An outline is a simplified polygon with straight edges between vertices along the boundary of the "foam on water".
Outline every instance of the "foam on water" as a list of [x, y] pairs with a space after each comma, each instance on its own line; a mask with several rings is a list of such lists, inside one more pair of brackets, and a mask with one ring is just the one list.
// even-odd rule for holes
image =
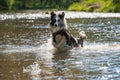
[[[23, 13], [10, 13], [8, 14], [9, 13], [0, 14], [0, 20], [13, 19], [32, 19], [45, 18], [49, 18], [50, 16], [50, 14], [46, 14], [46, 13], [41, 11], [39, 12], [34, 13], [28, 12], [30, 13], [23, 12], [25, 13], [21, 12]], [[72, 12], [64, 11], [67, 15], [66, 14], [66, 18], [74, 18], [72, 19], [79, 18], [92, 18], [107, 17], [120, 17], [120, 13], [95, 13], [81, 12]], [[62, 11], [58, 11], [58, 13], [60, 12]]]

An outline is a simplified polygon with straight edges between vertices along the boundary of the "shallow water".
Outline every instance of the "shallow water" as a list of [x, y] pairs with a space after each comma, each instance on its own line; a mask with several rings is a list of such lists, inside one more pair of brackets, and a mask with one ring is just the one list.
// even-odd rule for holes
[[[87, 17], [79, 18], [79, 15], [74, 17], [74, 19], [73, 19], [68, 15], [67, 16], [67, 20], [70, 32], [76, 37], [78, 37], [78, 35], [79, 31], [84, 30], [86, 33], [88, 37], [87, 41], [85, 41], [84, 46], [85, 47], [81, 48], [74, 49], [70, 51], [64, 52], [56, 51], [52, 45], [51, 44], [51, 33], [48, 26], [47, 26], [49, 22], [49, 15], [48, 17], [44, 17], [42, 18], [37, 16], [33, 18], [36, 14], [37, 13], [32, 13], [32, 16], [28, 15], [29, 18], [26, 17], [22, 18], [12, 18], [12, 19], [7, 16], [6, 19], [1, 19], [0, 24], [0, 80], [119, 80], [120, 78], [120, 20], [119, 16], [110, 15], [108, 16], [102, 12], [102, 16], [101, 17], [99, 13], [99, 16], [95, 17], [95, 12], [92, 16], [92, 13], [86, 16], [89, 16]], [[19, 15], [24, 17], [23, 13]], [[74, 14], [72, 13], [68, 12], [70, 13], [69, 14]], [[79, 13], [80, 15], [83, 13]]]

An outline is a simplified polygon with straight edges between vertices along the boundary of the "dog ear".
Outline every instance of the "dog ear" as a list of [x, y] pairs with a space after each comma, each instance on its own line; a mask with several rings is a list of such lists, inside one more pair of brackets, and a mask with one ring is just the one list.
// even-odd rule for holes
[[60, 15], [59, 13], [59, 17], [62, 19], [64, 19], [65, 13], [63, 11]]
[[63, 13], [62, 11], [62, 17], [66, 16], [65, 15], [64, 11]]
[[57, 15], [53, 12], [51, 12], [51, 18], [53, 18], [53, 16]]

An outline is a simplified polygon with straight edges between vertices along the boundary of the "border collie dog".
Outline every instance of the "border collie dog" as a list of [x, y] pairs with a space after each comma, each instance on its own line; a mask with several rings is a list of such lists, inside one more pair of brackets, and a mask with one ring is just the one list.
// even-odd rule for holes
[[83, 42], [85, 38], [86, 40], [86, 35], [84, 31], [82, 31], [79, 33], [80, 37], [78, 39], [74, 38], [68, 30], [67, 27], [67, 25], [65, 17], [65, 13], [63, 11], [61, 14], [57, 14], [53, 12], [51, 12], [50, 21], [49, 25], [51, 30], [52, 30], [52, 42], [53, 46], [59, 50], [68, 50], [72, 49], [76, 47], [79, 47], [80, 44], [82, 48], [83, 46]]

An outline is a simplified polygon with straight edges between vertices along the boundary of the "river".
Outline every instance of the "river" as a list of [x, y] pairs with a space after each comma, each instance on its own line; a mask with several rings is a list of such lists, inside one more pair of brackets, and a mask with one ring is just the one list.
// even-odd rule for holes
[[82, 30], [85, 31], [88, 37], [84, 44], [84, 48], [78, 48], [68, 51], [64, 52], [56, 51], [56, 49], [52, 46], [51, 41], [51, 32], [50, 32], [48, 24], [50, 20], [50, 15], [45, 13], [38, 10], [34, 11], [20, 11], [12, 13], [0, 13], [0, 80], [120, 80], [120, 13], [96, 13], [74, 12], [66, 12], [65, 10], [67, 21], [69, 28], [68, 28], [73, 35], [74, 37], [78, 37], [78, 33]]

